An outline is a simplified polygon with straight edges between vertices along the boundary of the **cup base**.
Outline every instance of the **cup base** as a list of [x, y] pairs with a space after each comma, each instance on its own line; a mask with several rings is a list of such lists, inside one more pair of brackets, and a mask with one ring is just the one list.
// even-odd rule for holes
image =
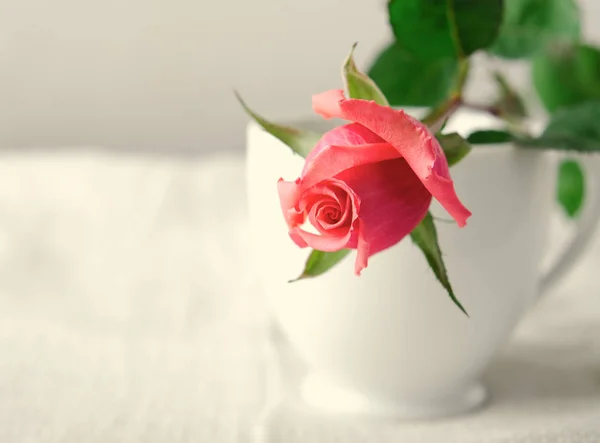
[[477, 382], [450, 395], [420, 400], [412, 399], [408, 401], [381, 402], [338, 385], [325, 377], [315, 374], [307, 374], [300, 386], [300, 398], [307, 406], [320, 412], [330, 414], [359, 416], [367, 418], [399, 420], [422, 420], [447, 417], [471, 412], [485, 404], [489, 397], [488, 392], [482, 383]]

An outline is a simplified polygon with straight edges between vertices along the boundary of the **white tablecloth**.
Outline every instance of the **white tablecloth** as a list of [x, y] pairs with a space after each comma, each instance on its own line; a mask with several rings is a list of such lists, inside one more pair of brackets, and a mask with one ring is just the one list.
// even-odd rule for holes
[[[277, 370], [265, 352], [267, 328], [260, 290], [251, 271], [245, 217], [243, 158], [234, 155], [191, 159], [110, 154], [84, 150], [49, 153], [0, 153], [0, 443], [153, 443], [217, 443], [249, 441], [268, 395], [273, 395], [271, 378]], [[370, 423], [327, 418], [284, 400], [264, 416], [264, 440], [287, 443], [363, 442], [526, 443], [600, 442], [600, 283], [597, 279], [600, 260], [600, 238], [593, 244], [576, 271], [524, 321], [513, 341], [493, 365], [487, 377], [493, 396], [490, 406], [475, 414], [431, 423]]]

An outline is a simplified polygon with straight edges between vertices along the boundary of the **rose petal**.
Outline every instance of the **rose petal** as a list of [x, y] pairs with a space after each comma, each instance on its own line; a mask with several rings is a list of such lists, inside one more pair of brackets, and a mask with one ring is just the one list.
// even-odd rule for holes
[[[347, 247], [351, 237], [351, 229], [347, 230], [345, 235], [341, 236], [319, 235], [307, 232], [299, 227], [295, 227], [290, 230], [290, 236], [293, 240], [297, 236], [307, 245], [316, 250], [327, 252], [333, 252]], [[295, 240], [294, 240], [297, 244], [299, 243]]]
[[[321, 201], [311, 207], [308, 217], [310, 222], [321, 234], [337, 236], [344, 235], [349, 229], [352, 219], [353, 212], [350, 201], [347, 199], [343, 207], [336, 203], [338, 202], [325, 201]], [[323, 219], [322, 211], [328, 207], [336, 207], [336, 210], [339, 214], [339, 220], [335, 223], [331, 223]]]
[[[343, 227], [352, 222], [352, 210], [348, 207], [351, 205], [349, 197], [347, 198], [345, 204], [334, 210], [329, 210], [332, 206], [321, 205], [315, 209], [315, 220], [320, 226], [329, 231]], [[337, 213], [337, 219], [332, 220], [328, 213], [334, 211]]]
[[301, 176], [304, 175], [307, 165], [311, 164], [315, 156], [319, 154], [321, 150], [331, 145], [340, 146], [353, 146], [367, 144], [384, 143], [385, 141], [365, 127], [357, 123], [349, 123], [349, 124], [338, 126], [325, 133], [310, 152], [306, 158], [304, 167]]
[[284, 181], [281, 177], [277, 184], [277, 185], [281, 208], [285, 219], [289, 227], [295, 226], [303, 223], [305, 218], [303, 212], [296, 209], [300, 195], [300, 189], [296, 182]]
[[334, 90], [317, 95], [313, 97], [313, 107], [316, 112], [327, 118], [337, 117], [361, 124], [395, 147], [430, 192], [457, 222], [459, 226], [464, 226], [467, 219], [471, 214], [460, 201], [456, 194], [445, 156], [438, 142], [425, 125], [401, 111], [379, 105], [371, 101], [351, 99], [345, 99], [341, 90]]
[[345, 186], [340, 186], [336, 181], [332, 181], [328, 180], [323, 183], [311, 187], [302, 193], [301, 199], [298, 206], [301, 211], [309, 212], [310, 211], [309, 207], [318, 202], [334, 201], [340, 207], [345, 204], [348, 196], [348, 192]]
[[344, 181], [356, 194], [360, 200], [359, 227], [357, 246], [358, 251], [355, 266], [357, 274], [367, 265], [369, 257], [396, 244], [414, 229], [426, 215], [431, 202], [431, 195], [404, 159], [395, 159], [360, 166], [346, 170], [336, 176], [337, 180]]
[[298, 186], [295, 182], [291, 182], [283, 180], [283, 178], [280, 178], [277, 184], [280, 201], [281, 206], [284, 211], [297, 204], [300, 193]]
[[307, 161], [300, 183], [301, 188], [306, 189], [326, 179], [334, 176], [347, 169], [365, 164], [372, 163], [398, 158], [400, 155], [397, 149], [388, 143], [378, 143], [353, 146], [340, 146], [330, 145], [323, 148], [311, 161]]
[[[309, 246], [315, 249], [323, 251], [335, 251], [348, 247], [355, 247], [357, 237], [354, 233], [356, 227], [354, 221], [357, 220], [360, 207], [360, 200], [348, 185], [340, 180], [328, 179], [302, 193], [300, 187], [296, 182], [279, 181], [278, 185], [281, 207], [289, 228], [289, 234], [293, 241], [300, 247], [305, 247]], [[351, 219], [344, 226], [340, 226], [330, 230], [323, 230], [319, 223], [312, 223], [320, 231], [322, 235], [313, 234], [300, 228], [306, 218], [306, 211], [310, 211], [313, 206], [317, 205], [322, 201], [336, 203], [345, 213], [349, 211], [351, 215], [344, 215], [345, 219]]]
[[304, 239], [294, 230], [290, 230], [289, 233], [290, 238], [292, 239], [297, 246], [301, 248], [305, 248], [309, 246], [308, 245]]
[[471, 213], [460, 201], [456, 194], [444, 153], [436, 138], [430, 133], [426, 126], [409, 116], [403, 112], [380, 106], [373, 102], [354, 100], [350, 100], [342, 102], [341, 107], [345, 115], [353, 121], [357, 121], [381, 136], [398, 150], [429, 191], [440, 203], [456, 221], [459, 226], [464, 226]]
[[339, 102], [345, 99], [344, 94], [342, 90], [331, 90], [318, 94], [312, 96], [312, 106], [314, 111], [318, 114], [327, 119], [338, 117], [342, 114], [339, 107]]

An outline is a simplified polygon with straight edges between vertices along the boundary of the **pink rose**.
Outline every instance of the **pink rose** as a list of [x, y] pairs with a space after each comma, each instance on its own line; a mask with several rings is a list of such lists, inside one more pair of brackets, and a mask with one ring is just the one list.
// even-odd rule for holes
[[[367, 266], [369, 257], [396, 244], [414, 229], [425, 216], [433, 195], [462, 228], [471, 214], [462, 204], [455, 193], [446, 158], [437, 140], [425, 125], [401, 111], [379, 105], [374, 102], [345, 98], [341, 90], [331, 90], [313, 97], [313, 109], [324, 118], [339, 118], [353, 122], [327, 132], [307, 157], [300, 177], [292, 182], [279, 180], [278, 187], [280, 201], [291, 239], [299, 246], [325, 251], [334, 251], [346, 248], [357, 249], [355, 271], [357, 275]], [[310, 232], [302, 228], [307, 219], [314, 229]]]

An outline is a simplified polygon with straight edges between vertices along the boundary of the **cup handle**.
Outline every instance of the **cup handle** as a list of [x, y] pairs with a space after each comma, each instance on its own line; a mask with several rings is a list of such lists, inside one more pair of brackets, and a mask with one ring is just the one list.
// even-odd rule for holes
[[573, 157], [578, 159], [585, 173], [585, 195], [584, 206], [578, 218], [575, 222], [575, 234], [569, 244], [564, 249], [560, 255], [542, 276], [539, 285], [539, 297], [543, 296], [568, 273], [588, 244], [596, 230], [600, 216], [600, 159], [591, 156], [583, 157]]

